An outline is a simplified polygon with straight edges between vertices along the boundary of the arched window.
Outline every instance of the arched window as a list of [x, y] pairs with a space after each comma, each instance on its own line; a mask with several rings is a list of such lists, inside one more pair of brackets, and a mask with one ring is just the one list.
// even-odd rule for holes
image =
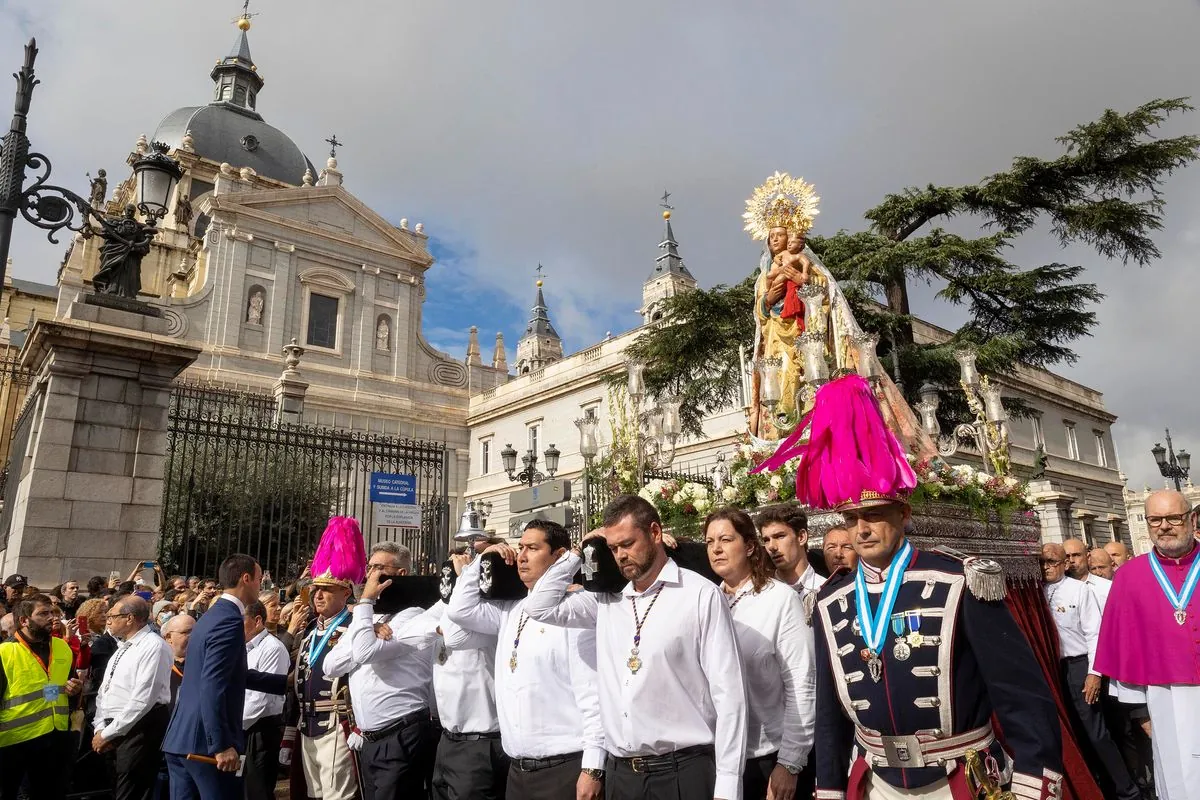
[[195, 219], [193, 236], [198, 239], [202, 239], [205, 235], [210, 222], [210, 216], [201, 212]]

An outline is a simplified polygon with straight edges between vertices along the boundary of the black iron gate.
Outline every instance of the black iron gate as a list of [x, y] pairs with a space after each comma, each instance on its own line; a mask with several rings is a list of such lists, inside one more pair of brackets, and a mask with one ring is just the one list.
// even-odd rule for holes
[[[379, 540], [397, 541], [412, 549], [415, 571], [427, 572], [444, 559], [448, 540], [448, 452], [445, 444], [312, 426], [275, 423], [275, 400], [267, 396], [202, 386], [180, 385], [173, 390], [170, 408], [159, 558], [167, 573], [215, 577], [220, 562], [235, 551], [254, 555], [279, 584], [297, 577], [313, 554], [330, 515], [357, 517], [369, 546]], [[420, 528], [376, 527], [369, 492], [372, 472], [415, 475], [422, 519]]]

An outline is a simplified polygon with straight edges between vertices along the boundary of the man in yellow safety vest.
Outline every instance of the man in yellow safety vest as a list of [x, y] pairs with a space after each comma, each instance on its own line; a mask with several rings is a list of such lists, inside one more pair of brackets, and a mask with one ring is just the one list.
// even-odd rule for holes
[[15, 800], [23, 782], [27, 780], [31, 797], [57, 799], [66, 795], [64, 759], [70, 757], [70, 746], [68, 697], [78, 695], [83, 682], [73, 676], [73, 653], [65, 641], [52, 636], [55, 609], [48, 595], [38, 594], [18, 602], [15, 611], [18, 629], [14, 639], [0, 644], [0, 765], [0, 800]]

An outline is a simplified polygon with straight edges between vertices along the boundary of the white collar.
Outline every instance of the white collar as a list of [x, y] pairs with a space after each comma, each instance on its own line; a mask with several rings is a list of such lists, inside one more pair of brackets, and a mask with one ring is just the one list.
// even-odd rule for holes
[[674, 560], [669, 557], [654, 582], [649, 586], [645, 592], [639, 592], [635, 589], [632, 580], [620, 591], [624, 595], [630, 597], [639, 597], [654, 589], [659, 583], [679, 585], [682, 579], [681, 570]]
[[150, 631], [150, 627], [148, 624], [142, 626], [134, 635], [120, 642], [120, 646], [123, 648], [132, 646], [136, 640], [143, 636], [146, 633]]
[[224, 599], [234, 603], [239, 610], [240, 614], [244, 616], [246, 608], [244, 603], [236, 596], [228, 592], [224, 592], [218, 599]]
[[264, 628], [264, 630], [257, 634], [246, 644], [247, 652], [251, 651], [260, 644], [266, 636], [270, 635], [270, 632]]

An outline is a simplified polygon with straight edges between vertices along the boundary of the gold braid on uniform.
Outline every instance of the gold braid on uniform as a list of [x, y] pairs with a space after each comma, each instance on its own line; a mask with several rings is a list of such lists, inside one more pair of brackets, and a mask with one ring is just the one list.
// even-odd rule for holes
[[998, 602], [1004, 600], [1007, 594], [1005, 576], [1002, 566], [994, 559], [965, 555], [949, 547], [937, 547], [933, 551], [963, 563], [965, 581], [968, 591], [979, 600], [989, 602]]

